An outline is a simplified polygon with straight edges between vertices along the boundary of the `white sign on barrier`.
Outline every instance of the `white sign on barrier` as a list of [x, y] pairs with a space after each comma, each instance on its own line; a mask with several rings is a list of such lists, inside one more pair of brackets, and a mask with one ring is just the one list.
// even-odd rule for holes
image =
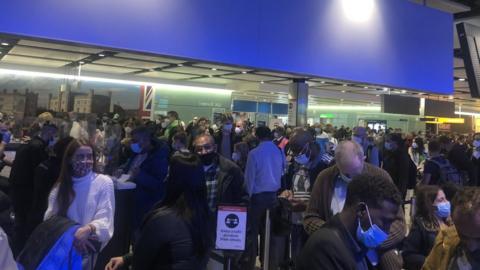
[[237, 206], [219, 206], [218, 210], [217, 219], [216, 244], [216, 249], [225, 250], [244, 250], [245, 248], [246, 231], [247, 211], [247, 207]]

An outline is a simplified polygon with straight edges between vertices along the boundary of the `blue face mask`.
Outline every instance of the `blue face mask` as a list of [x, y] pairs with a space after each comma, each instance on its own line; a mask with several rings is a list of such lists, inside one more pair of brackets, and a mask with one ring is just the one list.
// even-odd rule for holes
[[132, 143], [130, 146], [131, 150], [135, 153], [138, 154], [142, 152], [142, 150], [141, 146], [137, 143]]
[[388, 234], [386, 233], [375, 224], [373, 224], [369, 213], [368, 206], [365, 204], [366, 209], [367, 213], [370, 223], [370, 227], [367, 231], [363, 231], [362, 226], [361, 228], [360, 219], [358, 222], [357, 232], [356, 235], [358, 240], [366, 247], [371, 249], [379, 247], [388, 237]]
[[439, 203], [436, 207], [437, 209], [436, 211], [436, 215], [441, 218], [446, 218], [450, 216], [451, 208], [450, 202], [446, 201], [448, 202]]

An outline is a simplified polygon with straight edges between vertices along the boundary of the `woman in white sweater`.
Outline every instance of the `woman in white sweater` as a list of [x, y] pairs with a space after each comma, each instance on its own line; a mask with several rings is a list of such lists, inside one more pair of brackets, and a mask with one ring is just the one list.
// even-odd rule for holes
[[65, 153], [59, 178], [56, 184], [50, 194], [48, 208], [45, 214], [45, 220], [53, 216], [57, 215], [66, 217], [82, 225], [75, 233], [75, 238], [74, 245], [77, 251], [84, 256], [82, 269], [93, 269], [96, 258], [94, 254], [99, 252], [99, 246], [102, 248], [106, 245], [113, 235], [114, 218], [114, 186], [112, 180], [107, 176], [93, 172], [95, 158], [93, 149], [89, 143], [83, 140], [73, 140], [69, 145]]

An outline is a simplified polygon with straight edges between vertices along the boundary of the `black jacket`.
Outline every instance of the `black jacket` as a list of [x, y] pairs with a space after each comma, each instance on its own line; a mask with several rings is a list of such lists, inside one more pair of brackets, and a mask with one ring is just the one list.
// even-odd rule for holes
[[67, 218], [55, 216], [42, 223], [35, 229], [24, 248], [16, 260], [23, 266], [25, 270], [32, 270], [37, 269], [37, 267], [62, 235], [70, 228], [77, 224]]
[[191, 270], [204, 269], [206, 265], [206, 258], [198, 258], [195, 254], [191, 233], [186, 222], [177, 215], [172, 209], [166, 208], [161, 208], [148, 220], [142, 228], [141, 233], [134, 250], [132, 261], [132, 269], [137, 270], [154, 270], [158, 269], [167, 270]]
[[340, 220], [339, 215], [336, 215], [310, 237], [303, 249], [298, 259], [296, 269], [301, 270], [366, 270], [370, 267], [366, 259], [366, 249], [360, 246], [355, 239], [345, 227]]
[[429, 230], [426, 228], [422, 218], [415, 218], [412, 228], [404, 243], [402, 255], [404, 260], [404, 268], [408, 270], [417, 270], [421, 269], [427, 256], [428, 256], [433, 246], [438, 230]]
[[389, 151], [385, 152], [383, 167], [383, 169], [387, 171], [391, 177], [393, 181], [401, 193], [404, 199], [407, 190], [407, 186], [409, 182], [409, 169], [410, 163], [409, 158], [407, 151], [402, 148], [400, 148], [391, 152]]
[[218, 154], [218, 168], [219, 170], [216, 176], [217, 182], [217, 195], [216, 199], [218, 204], [246, 204], [248, 201], [248, 195], [245, 188], [244, 183], [244, 175], [240, 167], [233, 162], [225, 158]]
[[35, 169], [34, 174], [34, 179], [33, 202], [28, 216], [29, 220], [30, 232], [38, 225], [43, 222], [44, 214], [48, 206], [48, 198], [51, 190], [57, 180], [59, 176], [62, 162], [60, 158], [50, 157], [48, 160], [44, 161], [38, 165]]

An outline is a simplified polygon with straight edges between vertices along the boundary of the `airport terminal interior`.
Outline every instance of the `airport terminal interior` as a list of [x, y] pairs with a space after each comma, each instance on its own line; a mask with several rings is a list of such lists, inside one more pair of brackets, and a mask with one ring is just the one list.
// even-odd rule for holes
[[180, 269], [184, 270], [373, 269], [480, 269], [480, 49], [480, 0], [282, 0], [236, 1], [215, 0], [83, 1], [78, 3], [18, 0], [2, 4], [0, 20], [0, 270], [33, 269]]

